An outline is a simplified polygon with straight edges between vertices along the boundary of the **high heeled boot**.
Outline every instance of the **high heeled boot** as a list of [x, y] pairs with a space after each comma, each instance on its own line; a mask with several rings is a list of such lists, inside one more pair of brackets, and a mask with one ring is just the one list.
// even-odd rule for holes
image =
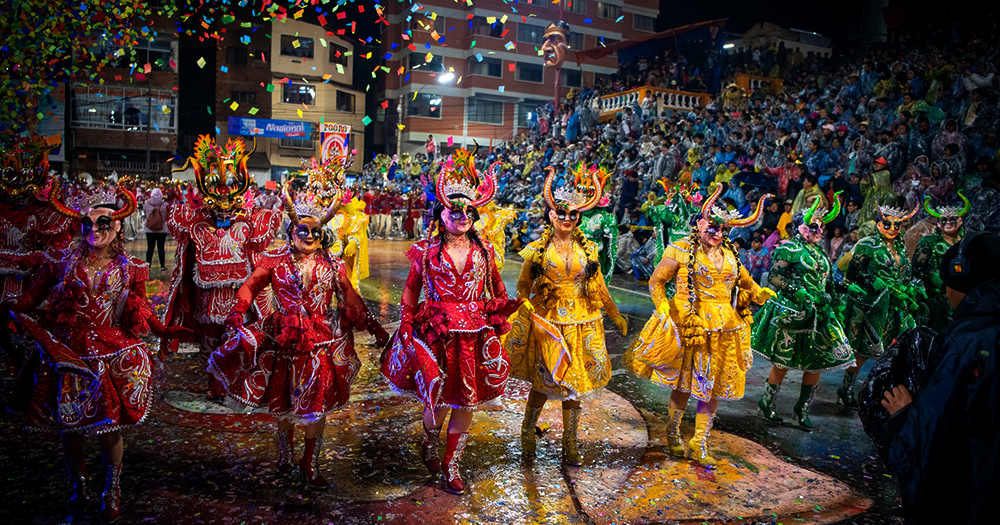
[[579, 419], [581, 412], [581, 408], [572, 408], [570, 409], [563, 409], [563, 419], [564, 427], [562, 439], [563, 459], [565, 464], [572, 466], [581, 466], [583, 459], [579, 451], [578, 440], [578, 433]]
[[441, 465], [438, 453], [441, 427], [433, 429], [428, 429], [424, 423], [422, 423], [423, 433], [421, 444], [421, 458], [426, 467], [431, 474], [438, 474], [441, 470]]
[[467, 431], [466, 433], [448, 433], [443, 465], [443, 477], [442, 481], [445, 490], [453, 494], [460, 495], [464, 494], [465, 490], [465, 486], [460, 474], [459, 467], [459, 463], [465, 447], [468, 435]]
[[709, 454], [708, 442], [715, 414], [707, 414], [697, 413], [696, 418], [695, 432], [689, 443], [692, 453], [692, 458], [702, 466], [708, 469], [712, 469], [716, 468], [717, 461]]
[[221, 381], [219, 381], [213, 374], [209, 373], [207, 375], [208, 384], [206, 394], [206, 400], [219, 400], [225, 398], [225, 388]]
[[758, 403], [758, 414], [770, 423], [779, 424], [783, 423], [783, 419], [777, 414], [775, 404], [776, 396], [781, 386], [780, 383], [776, 385], [766, 381], [764, 394]]
[[857, 409], [859, 405], [855, 397], [854, 386], [857, 375], [856, 373], [845, 370], [842, 385], [837, 391], [838, 401], [838, 405], [842, 405], [847, 408]]
[[814, 397], [817, 387], [816, 385], [808, 385], [802, 384], [799, 398], [793, 409], [799, 427], [806, 431], [810, 432], [815, 428], [809, 417], [808, 409]]
[[668, 447], [671, 454], [677, 457], [685, 457], [686, 451], [682, 439], [680, 429], [681, 420], [684, 413], [684, 409], [676, 409], [668, 408], [669, 417], [668, 426]]
[[522, 450], [522, 454], [526, 456], [536, 456], [537, 444], [536, 428], [538, 420], [542, 411], [542, 407], [533, 407], [526, 404], [525, 414], [522, 423], [520, 439]]
[[122, 463], [118, 463], [106, 464], [106, 475], [105, 488], [102, 494], [102, 506], [100, 518], [103, 523], [114, 523], [118, 521], [121, 515], [120, 502], [120, 475], [122, 468]]
[[286, 475], [292, 472], [293, 468], [294, 440], [294, 429], [292, 430], [280, 430], [276, 432], [276, 437], [278, 448], [278, 462], [277, 469], [281, 474]]
[[66, 464], [69, 477], [72, 489], [72, 495], [70, 499], [71, 509], [74, 514], [80, 513], [84, 511], [89, 503], [89, 497], [87, 491], [87, 479], [85, 462], [67, 459]]
[[323, 437], [318, 435], [316, 438], [305, 438], [305, 449], [304, 454], [299, 464], [300, 470], [304, 476], [307, 484], [310, 488], [318, 490], [325, 490], [329, 488], [329, 482], [318, 472], [319, 457], [322, 449]]

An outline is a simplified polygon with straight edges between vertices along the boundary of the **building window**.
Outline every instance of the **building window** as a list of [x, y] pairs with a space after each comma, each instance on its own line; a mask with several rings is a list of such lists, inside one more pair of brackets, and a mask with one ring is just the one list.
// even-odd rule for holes
[[280, 35], [280, 55], [287, 56], [312, 59], [314, 56], [314, 40], [311, 38], [302, 37], [291, 35]]
[[418, 93], [415, 98], [411, 95], [404, 95], [407, 100], [407, 116], [437, 118], [441, 118], [441, 113], [442, 99], [441, 95]]
[[502, 77], [502, 67], [503, 61], [499, 59], [489, 58], [483, 58], [481, 62], [475, 57], [470, 57], [468, 60], [468, 75], [474, 75], [495, 77], [499, 78]]
[[543, 67], [539, 65], [520, 62], [516, 63], [517, 80], [520, 81], [542, 83], [543, 81]]
[[570, 70], [563, 68], [561, 74], [561, 82], [564, 87], [582, 87], [582, 72]]
[[292, 104], [296, 104], [315, 105], [316, 90], [314, 86], [306, 84], [293, 84], [283, 83], [282, 102]]
[[613, 82], [615, 75], [613, 74], [599, 73], [595, 73], [595, 77], [594, 79], [595, 85], [599, 85], [602, 83], [607, 83], [609, 84]]
[[527, 24], [519, 23], [517, 29], [517, 41], [520, 42], [541, 45], [543, 42], [545, 27], [531, 25]]
[[530, 6], [543, 9], [548, 7], [549, 1], [547, 0], [521, 0], [520, 3], [530, 5]]
[[303, 150], [314, 150], [315, 148], [313, 141], [308, 139], [279, 138], [279, 147], [283, 148]]
[[517, 109], [517, 121], [519, 127], [527, 127], [528, 125], [529, 118], [533, 117], [537, 119], [537, 114], [538, 110], [544, 107], [550, 101], [546, 100], [535, 100], [527, 99], [518, 104]]
[[267, 62], [266, 55], [267, 53], [264, 49], [254, 51], [252, 55], [256, 62], [260, 64], [266, 64]]
[[570, 49], [577, 50], [584, 50], [584, 35], [580, 33], [575, 33], [571, 32], [568, 37], [568, 42]]
[[633, 14], [633, 29], [646, 32], [655, 32], [656, 18], [637, 14]]
[[432, 73], [442, 73], [446, 70], [443, 64], [443, 59], [441, 55], [435, 55], [429, 62], [425, 60], [426, 55], [415, 53], [411, 53], [409, 56], [409, 67], [410, 71], [422, 71]]
[[256, 103], [256, 92], [232, 91], [230, 96], [231, 101], [239, 103], [241, 105], [248, 104], [252, 105]]
[[150, 64], [152, 71], [163, 71], [170, 70], [170, 62], [172, 55], [171, 42], [164, 39], [149, 39], [140, 41], [137, 45], [131, 47], [108, 44], [101, 52], [107, 56], [115, 56], [120, 48], [123, 52], [118, 60], [111, 63], [111, 67], [129, 69], [134, 63], [140, 70], [146, 64]]
[[[108, 129], [146, 132], [147, 126], [152, 125], [152, 132], [169, 133], [176, 130], [177, 99], [176, 93], [171, 90], [152, 90], [147, 101], [147, 90], [143, 88], [129, 88], [106, 86], [92, 86], [78, 85], [73, 88], [71, 123], [75, 128]], [[147, 110], [151, 105], [151, 112], [147, 115]]]
[[346, 47], [331, 43], [329, 43], [330, 56], [329, 61], [334, 64], [340, 64], [346, 68], [348, 65], [348, 55], [346, 54], [349, 50]]
[[336, 95], [337, 110], [345, 112], [354, 113], [355, 109], [355, 96], [353, 93], [337, 90]]
[[239, 65], [246, 65], [248, 54], [246, 47], [231, 46], [227, 46], [226, 53], [226, 60], [228, 64]]
[[504, 31], [504, 24], [498, 20], [491, 24], [490, 25], [485, 17], [478, 16], [474, 16], [471, 22], [472, 24], [472, 32], [474, 35], [487, 37], [500, 38]]
[[586, 0], [564, 0], [564, 10], [570, 12], [580, 14], [586, 14]]
[[472, 122], [490, 124], [502, 125], [504, 120], [504, 103], [474, 98], [468, 99], [468, 106], [467, 121]]
[[445, 17], [439, 15], [436, 19], [432, 20], [428, 17], [420, 17], [414, 16], [409, 22], [404, 25], [404, 28], [414, 31], [420, 31], [429, 33], [433, 31], [438, 32], [439, 36], [444, 36], [446, 29]]
[[617, 19], [620, 15], [620, 6], [613, 4], [606, 3], [602, 2], [598, 2], [597, 5], [598, 15], [600, 18], [611, 19]]

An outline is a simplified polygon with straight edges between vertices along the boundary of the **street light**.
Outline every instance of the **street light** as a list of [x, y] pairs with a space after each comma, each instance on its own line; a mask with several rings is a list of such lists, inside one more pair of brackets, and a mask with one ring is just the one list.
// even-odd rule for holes
[[442, 84], [449, 83], [456, 78], [453, 72], [448, 72], [438, 77], [437, 82]]

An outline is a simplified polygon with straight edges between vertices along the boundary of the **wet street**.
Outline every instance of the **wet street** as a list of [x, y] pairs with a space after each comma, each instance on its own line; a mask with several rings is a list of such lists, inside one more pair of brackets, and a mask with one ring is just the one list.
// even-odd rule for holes
[[[561, 412], [557, 403], [545, 406], [538, 457], [528, 464], [521, 459], [518, 437], [528, 387], [512, 379], [502, 404], [477, 413], [461, 467], [468, 487], [463, 497], [445, 493], [419, 460], [420, 403], [394, 394], [378, 373], [379, 350], [367, 334], [358, 333], [358, 351], [363, 363], [349, 407], [329, 418], [320, 468], [333, 487], [327, 492], [309, 491], [297, 471], [284, 477], [275, 470], [277, 455], [273, 419], [263, 413], [235, 414], [220, 404], [204, 401], [203, 368], [191, 346], [166, 361], [156, 372], [156, 400], [145, 424], [125, 432], [125, 460], [122, 475], [123, 523], [180, 524], [426, 524], [471, 523], [533, 524], [720, 523], [895, 523], [899, 502], [895, 483], [876, 456], [855, 412], [839, 408], [834, 401], [842, 372], [824, 375], [811, 410], [816, 431], [805, 433], [790, 422], [802, 374], [789, 373], [776, 404], [786, 424], [773, 427], [755, 414], [770, 364], [757, 355], [743, 400], [721, 403], [709, 444], [720, 465], [714, 472], [665, 453], [665, 424], [669, 392], [620, 369], [620, 357], [654, 309], [646, 287], [629, 276], [614, 276], [611, 293], [629, 322], [629, 337], [623, 337], [606, 321], [607, 339], [615, 371], [608, 389], [584, 401], [580, 435], [585, 463], [579, 468], [560, 465]], [[69, 486], [57, 435], [24, 432], [18, 419], [6, 414], [0, 421], [3, 433], [0, 523], [67, 523]], [[409, 265], [404, 255], [408, 240], [371, 241], [370, 277], [361, 283], [361, 295], [390, 332], [397, 326], [400, 297]], [[72, 523], [95, 523], [103, 477], [95, 439], [88, 447], [91, 510]], [[512, 294], [522, 264], [511, 254], [502, 274]], [[694, 427], [694, 404], [690, 403], [681, 430], [688, 437]], [[132, 254], [145, 258], [145, 241], [129, 243]], [[153, 264], [151, 279], [169, 280], [169, 274]], [[302, 428], [297, 433], [296, 463], [302, 455]], [[12, 381], [3, 382], [3, 400], [6, 405]], [[167, 255], [172, 258], [174, 246], [168, 242]]]

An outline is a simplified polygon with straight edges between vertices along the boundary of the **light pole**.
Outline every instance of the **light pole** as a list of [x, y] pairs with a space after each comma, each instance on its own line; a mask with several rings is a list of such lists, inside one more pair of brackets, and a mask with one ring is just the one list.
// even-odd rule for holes
[[[396, 154], [398, 159], [401, 154], [402, 130], [401, 126], [403, 117], [403, 113], [404, 97], [416, 93], [420, 93], [422, 89], [434, 84], [428, 84], [408, 84], [417, 88], [411, 93], [400, 94], [397, 106], [397, 137]], [[443, 85], [449, 84], [456, 78], [453, 72], [448, 71], [436, 77], [437, 83]], [[439, 110], [443, 107], [443, 102]]]

